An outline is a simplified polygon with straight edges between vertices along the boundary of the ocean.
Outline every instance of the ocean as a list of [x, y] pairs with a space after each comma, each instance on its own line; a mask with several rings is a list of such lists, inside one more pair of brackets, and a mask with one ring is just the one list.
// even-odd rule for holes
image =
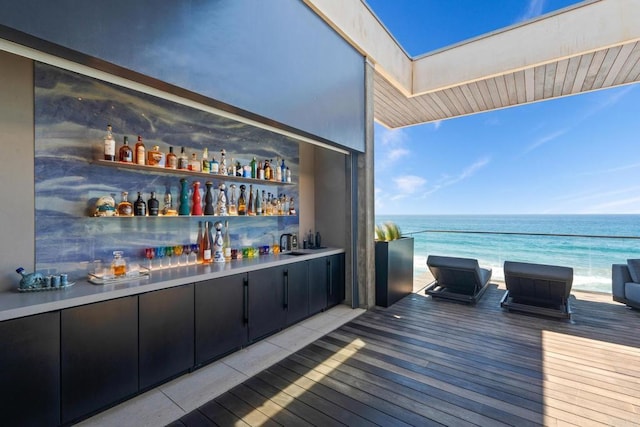
[[[399, 226], [403, 235], [415, 237], [414, 278], [427, 272], [426, 259], [429, 254], [476, 258], [482, 267], [490, 267], [493, 271], [493, 280], [504, 281], [503, 264], [505, 260], [569, 266], [574, 269], [573, 289], [611, 293], [611, 265], [615, 263], [625, 263], [628, 258], [640, 258], [640, 215], [376, 215], [376, 224], [391, 221]], [[515, 234], [465, 233], [467, 232], [517, 233]], [[534, 235], [516, 234], [529, 233]]]

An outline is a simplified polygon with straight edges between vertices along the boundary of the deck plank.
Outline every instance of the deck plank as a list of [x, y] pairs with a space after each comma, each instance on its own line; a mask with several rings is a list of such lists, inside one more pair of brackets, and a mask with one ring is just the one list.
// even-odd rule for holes
[[[574, 313], [570, 321], [502, 311], [499, 302], [504, 292], [504, 285], [493, 285], [475, 306], [435, 300], [421, 293], [412, 294], [388, 308], [375, 307], [198, 409], [208, 419], [221, 425], [239, 421], [251, 425], [519, 425], [571, 426], [596, 425], [637, 426], [640, 422], [640, 312], [611, 301], [610, 295], [574, 291], [571, 301]], [[197, 414], [179, 420], [185, 424], [201, 419]]]

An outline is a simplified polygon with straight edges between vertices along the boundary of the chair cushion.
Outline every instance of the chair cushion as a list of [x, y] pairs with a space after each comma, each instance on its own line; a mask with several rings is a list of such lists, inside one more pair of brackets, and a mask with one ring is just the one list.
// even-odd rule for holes
[[637, 304], [640, 303], [640, 283], [639, 283], [630, 282], [625, 284], [625, 295], [626, 299]]
[[633, 282], [640, 283], [640, 259], [628, 259], [627, 262], [628, 269]]

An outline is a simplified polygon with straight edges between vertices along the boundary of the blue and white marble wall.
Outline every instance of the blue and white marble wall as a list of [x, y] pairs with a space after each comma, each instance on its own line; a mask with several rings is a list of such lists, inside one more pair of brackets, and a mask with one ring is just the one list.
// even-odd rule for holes
[[[168, 187], [171, 192], [176, 207], [179, 199], [179, 175], [119, 169], [92, 163], [103, 156], [103, 139], [107, 124], [112, 124], [118, 150], [126, 134], [133, 148], [138, 134], [142, 136], [147, 150], [157, 144], [165, 154], [172, 145], [176, 154], [184, 146], [187, 153], [196, 152], [199, 158], [205, 146], [219, 160], [220, 149], [225, 149], [228, 163], [233, 159], [247, 165], [255, 155], [258, 160], [284, 158], [295, 182], [299, 175], [299, 148], [297, 140], [206, 112], [41, 63], [35, 64], [35, 179], [36, 271], [65, 271], [77, 276], [85, 275], [88, 264], [97, 259], [109, 262], [114, 250], [123, 250], [128, 260], [137, 261], [142, 258], [145, 247], [195, 243], [199, 220], [208, 219], [214, 221], [222, 217], [164, 217], [96, 218], [91, 216], [97, 199], [104, 195], [116, 194], [116, 202], [120, 201], [120, 192], [129, 191], [129, 201], [133, 202], [140, 190], [146, 202], [151, 191], [155, 191], [162, 207], [162, 199]], [[270, 244], [282, 233], [299, 232], [298, 217], [257, 216], [253, 217], [228, 217], [234, 247]], [[298, 202], [298, 185], [258, 185], [258, 189], [277, 194], [284, 193]], [[204, 188], [206, 177], [187, 178], [191, 181], [198, 179]], [[215, 185], [221, 181], [213, 179]]]

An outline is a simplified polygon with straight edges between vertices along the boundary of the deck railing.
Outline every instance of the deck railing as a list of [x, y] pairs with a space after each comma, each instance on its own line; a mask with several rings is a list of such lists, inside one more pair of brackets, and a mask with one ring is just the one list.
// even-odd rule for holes
[[505, 260], [569, 266], [574, 269], [574, 289], [606, 292], [611, 293], [611, 265], [615, 263], [625, 263], [628, 258], [640, 258], [640, 236], [565, 234], [526, 232], [428, 229], [402, 233], [415, 238], [415, 273], [421, 274], [427, 271], [426, 259], [429, 254], [476, 258], [482, 266], [491, 267], [493, 271], [493, 279], [499, 281], [504, 280], [503, 265]]

